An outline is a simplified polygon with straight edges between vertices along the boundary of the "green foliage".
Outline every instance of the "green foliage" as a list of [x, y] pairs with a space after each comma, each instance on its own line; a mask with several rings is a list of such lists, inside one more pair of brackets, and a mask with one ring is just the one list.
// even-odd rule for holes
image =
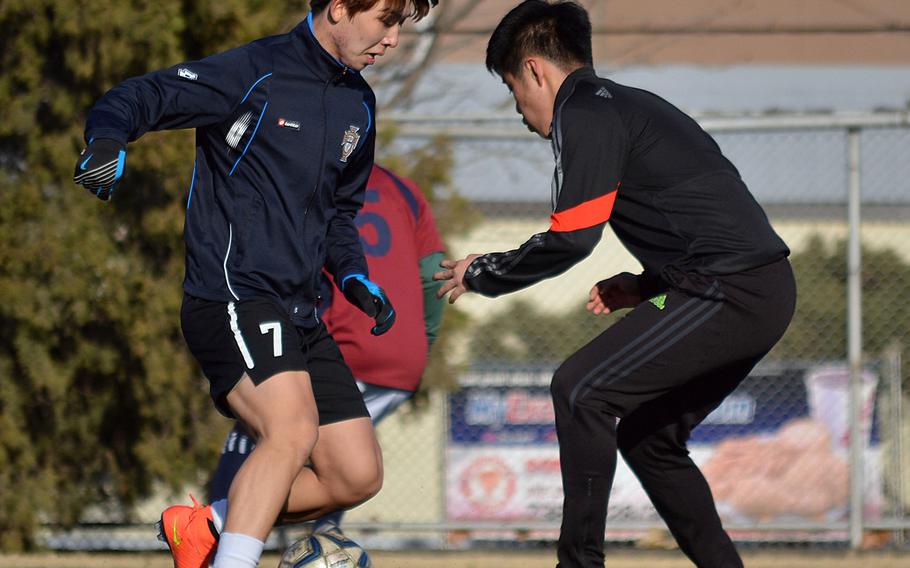
[[[819, 237], [810, 240], [807, 246], [791, 258], [798, 285], [797, 311], [787, 333], [769, 357], [778, 359], [827, 360], [846, 360], [847, 324], [847, 276], [846, 245], [843, 241], [828, 247]], [[891, 345], [897, 342], [906, 352], [910, 339], [910, 265], [892, 249], [876, 250], [866, 248], [862, 249], [862, 270], [861, 274], [863, 323], [862, 336], [866, 358], [876, 358]]]
[[126, 510], [161, 480], [176, 488], [206, 472], [215, 461], [225, 422], [217, 418], [207, 395], [207, 386], [184, 346], [178, 322], [183, 270], [182, 223], [193, 149], [191, 132], [151, 134], [130, 148], [125, 178], [113, 201], [105, 205], [71, 183], [72, 168], [81, 145], [85, 112], [104, 91], [123, 79], [187, 59], [196, 58], [287, 29], [302, 17], [305, 1], [234, 0], [131, 2], [70, 0], [8, 0], [0, 4], [0, 107], [0, 257], [0, 550], [35, 547], [34, 529], [39, 521], [73, 524], [87, 505], [109, 500]]

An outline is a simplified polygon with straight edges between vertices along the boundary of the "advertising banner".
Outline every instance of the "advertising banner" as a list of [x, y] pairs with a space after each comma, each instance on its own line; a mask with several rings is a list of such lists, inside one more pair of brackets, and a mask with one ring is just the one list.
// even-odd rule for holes
[[[810, 369], [781, 369], [754, 373], [692, 433], [689, 445], [692, 458], [706, 474], [724, 520], [753, 524], [772, 522], [820, 522], [846, 519], [848, 501], [848, 372], [842, 367], [819, 367]], [[476, 373], [466, 376], [461, 390], [450, 395], [447, 458], [447, 514], [451, 520], [559, 521], [562, 495], [554, 417], [548, 386], [550, 370], [537, 371]], [[881, 469], [873, 416], [877, 376], [869, 372], [863, 374], [862, 427], [866, 442], [866, 516], [876, 516], [881, 510]], [[610, 501], [610, 523], [644, 523], [659, 520], [640, 484], [620, 457]]]

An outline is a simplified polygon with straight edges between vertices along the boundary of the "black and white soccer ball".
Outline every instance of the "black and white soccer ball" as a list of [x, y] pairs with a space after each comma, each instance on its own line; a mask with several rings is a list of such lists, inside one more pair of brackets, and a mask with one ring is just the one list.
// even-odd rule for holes
[[280, 561], [279, 568], [372, 568], [372, 564], [366, 552], [354, 541], [346, 537], [340, 531], [331, 531], [322, 533], [314, 533], [295, 542], [286, 549]]

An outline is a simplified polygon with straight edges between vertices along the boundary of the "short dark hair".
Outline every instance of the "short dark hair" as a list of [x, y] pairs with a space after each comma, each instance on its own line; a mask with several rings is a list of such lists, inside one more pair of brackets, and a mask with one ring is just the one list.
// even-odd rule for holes
[[552, 3], [542, 0], [526, 0], [511, 10], [499, 23], [491, 36], [487, 47], [486, 64], [488, 70], [502, 76], [506, 74], [516, 76], [520, 75], [522, 60], [529, 55], [538, 55], [555, 63], [566, 70], [593, 64], [591, 41], [592, 29], [589, 17], [585, 9], [577, 3], [569, 1]]
[[[416, 21], [426, 16], [430, 9], [438, 3], [438, 0], [389, 0], [388, 7], [388, 12], [400, 12]], [[381, 0], [344, 0], [344, 4], [347, 8], [350, 15], [369, 10]], [[310, 10], [314, 13], [319, 13], [324, 10], [331, 0], [310, 0]], [[409, 12], [404, 11], [410, 7]]]

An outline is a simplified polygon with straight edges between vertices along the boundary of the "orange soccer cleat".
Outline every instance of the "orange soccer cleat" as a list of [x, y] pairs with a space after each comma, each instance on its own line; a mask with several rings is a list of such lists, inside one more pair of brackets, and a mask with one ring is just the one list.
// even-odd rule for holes
[[213, 558], [218, 536], [212, 517], [211, 505], [202, 506], [190, 493], [194, 505], [174, 505], [164, 510], [156, 526], [158, 530], [158, 539], [166, 543], [172, 554], [175, 568], [207, 568]]

